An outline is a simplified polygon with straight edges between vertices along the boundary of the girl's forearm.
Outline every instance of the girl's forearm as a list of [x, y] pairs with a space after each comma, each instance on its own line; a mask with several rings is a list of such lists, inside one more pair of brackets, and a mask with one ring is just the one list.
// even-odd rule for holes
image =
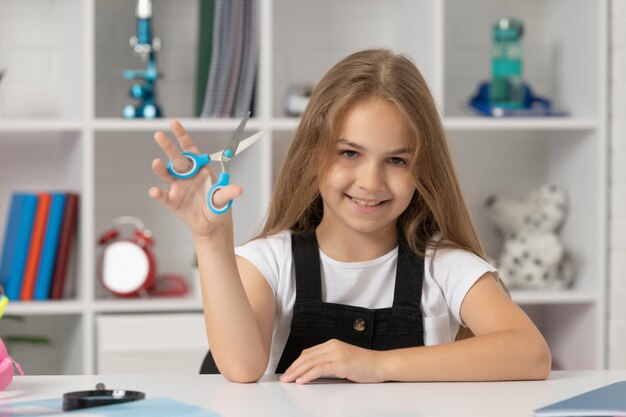
[[456, 342], [439, 345], [401, 349], [379, 352], [380, 364], [388, 381], [484, 381], [507, 380], [535, 380], [547, 378], [550, 372], [551, 362], [550, 352], [542, 337], [511, 330], [487, 334]]
[[227, 379], [237, 382], [254, 382], [263, 375], [268, 363], [269, 352], [265, 347], [259, 326], [244, 289], [237, 267], [233, 246], [232, 233], [225, 232], [222, 239], [201, 240], [194, 239], [199, 268], [206, 329], [211, 351], [220, 371]]

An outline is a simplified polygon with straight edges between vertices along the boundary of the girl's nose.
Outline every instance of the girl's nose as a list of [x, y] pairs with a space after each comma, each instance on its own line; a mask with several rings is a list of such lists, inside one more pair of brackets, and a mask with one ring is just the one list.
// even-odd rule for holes
[[365, 190], [379, 190], [385, 187], [385, 177], [383, 168], [378, 164], [373, 162], [364, 164], [363, 164], [361, 168], [358, 173], [358, 176], [356, 180], [359, 187]]

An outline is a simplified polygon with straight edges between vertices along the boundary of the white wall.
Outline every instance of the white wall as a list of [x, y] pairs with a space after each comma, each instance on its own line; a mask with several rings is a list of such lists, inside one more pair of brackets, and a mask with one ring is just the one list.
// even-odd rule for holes
[[624, 277], [626, 273], [626, 3], [622, 0], [613, 0], [611, 5], [610, 64], [610, 160], [610, 212], [609, 273], [609, 289], [608, 364], [610, 368], [626, 368], [626, 281]]

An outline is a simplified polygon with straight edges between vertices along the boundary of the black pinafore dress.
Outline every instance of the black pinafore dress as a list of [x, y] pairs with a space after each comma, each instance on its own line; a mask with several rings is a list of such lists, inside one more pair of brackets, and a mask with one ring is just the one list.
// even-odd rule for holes
[[[393, 303], [391, 307], [374, 309], [324, 302], [322, 298], [321, 275], [319, 249], [315, 232], [292, 233], [292, 251], [296, 275], [296, 297], [289, 336], [275, 372], [283, 373], [300, 355], [303, 350], [325, 342], [331, 339], [336, 339], [360, 347], [375, 350], [386, 350], [424, 345], [423, 318], [421, 308], [421, 300], [424, 266], [424, 260], [414, 254], [403, 245], [399, 247]], [[201, 367], [201, 373], [219, 373], [209, 351]]]

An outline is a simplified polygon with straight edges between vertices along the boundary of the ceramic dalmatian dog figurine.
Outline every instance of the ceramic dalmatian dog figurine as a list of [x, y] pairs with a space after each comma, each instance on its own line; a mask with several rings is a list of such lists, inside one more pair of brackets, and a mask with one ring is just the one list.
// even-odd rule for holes
[[567, 215], [567, 197], [564, 190], [554, 185], [544, 185], [532, 191], [522, 200], [514, 200], [496, 196], [489, 197], [485, 203], [488, 213], [505, 238], [502, 250], [497, 263], [502, 279], [510, 289], [563, 289], [571, 286], [574, 276], [571, 262], [568, 258], [558, 233]]

